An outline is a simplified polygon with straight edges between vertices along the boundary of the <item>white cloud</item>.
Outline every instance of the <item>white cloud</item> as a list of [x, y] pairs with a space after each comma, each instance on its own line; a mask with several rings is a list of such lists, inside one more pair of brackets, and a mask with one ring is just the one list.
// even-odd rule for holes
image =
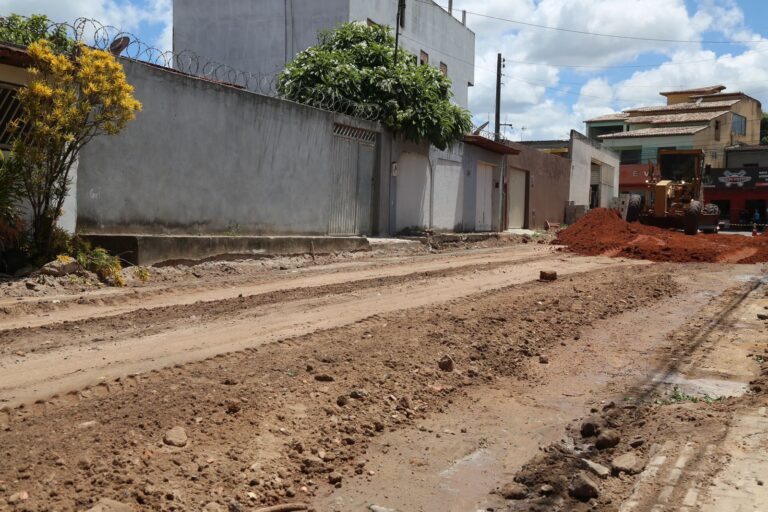
[[92, 19], [104, 25], [116, 27], [119, 31], [132, 32], [137, 32], [145, 25], [161, 25], [161, 36], [153, 41], [144, 41], [144, 43], [166, 50], [171, 48], [172, 26], [172, 0], [145, 0], [144, 6], [135, 1], [125, 0], [80, 0], [76, 2], [60, 0], [4, 0], [2, 9], [2, 13], [16, 13], [21, 15], [46, 14], [53, 22], [72, 23], [79, 18], [87, 18]]
[[[583, 120], [632, 106], [663, 103], [660, 90], [724, 83], [731, 90], [743, 90], [759, 99], [768, 93], [768, 43], [730, 46], [718, 45], [719, 55], [697, 43], [675, 43], [589, 36], [536, 28], [469, 15], [469, 25], [477, 34], [477, 66], [491, 72], [478, 70], [475, 86], [470, 94], [470, 107], [475, 113], [493, 112], [495, 89], [494, 75], [496, 52], [502, 52], [507, 59], [505, 86], [503, 90], [502, 119], [514, 119], [529, 127], [526, 138], [562, 138], [572, 127], [583, 131]], [[694, 10], [688, 11], [684, 0], [458, 0], [453, 3], [461, 9], [549, 26], [643, 38], [695, 40], [708, 39], [731, 40], [753, 40], [762, 38], [749, 28], [743, 12], [734, 0], [700, 0]], [[617, 81], [607, 82], [601, 69], [574, 69], [576, 78], [582, 77], [583, 84], [573, 84], [563, 77], [563, 68], [554, 65], [589, 66], [633, 65], [641, 55], [655, 55], [665, 61], [663, 65], [640, 70]], [[731, 53], [722, 54], [722, 49], [732, 49]], [[522, 65], [513, 61], [535, 63]]]

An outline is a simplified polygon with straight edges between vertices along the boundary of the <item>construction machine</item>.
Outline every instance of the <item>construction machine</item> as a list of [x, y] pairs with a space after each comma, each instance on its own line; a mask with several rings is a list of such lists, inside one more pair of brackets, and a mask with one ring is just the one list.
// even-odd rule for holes
[[654, 172], [654, 166], [650, 163], [646, 176], [647, 189], [644, 196], [636, 194], [630, 195], [627, 213], [627, 221], [639, 221], [644, 224], [665, 228], [682, 229], [687, 235], [696, 235], [700, 229], [706, 233], [715, 233], [718, 229], [720, 209], [714, 204], [704, 205], [702, 179], [705, 170], [704, 163], [704, 153], [700, 150], [659, 150], [657, 162], [658, 172]]

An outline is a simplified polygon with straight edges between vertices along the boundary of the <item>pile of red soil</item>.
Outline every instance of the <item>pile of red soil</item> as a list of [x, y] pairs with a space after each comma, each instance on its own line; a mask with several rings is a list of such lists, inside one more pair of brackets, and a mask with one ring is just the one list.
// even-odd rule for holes
[[768, 262], [768, 236], [751, 237], [738, 235], [700, 234], [694, 236], [686, 235], [681, 231], [664, 229], [623, 221], [616, 211], [605, 209], [593, 209], [568, 228], [560, 232], [556, 242], [567, 246], [571, 251], [585, 255], [598, 255], [633, 258], [669, 262], [699, 262], [754, 263]]

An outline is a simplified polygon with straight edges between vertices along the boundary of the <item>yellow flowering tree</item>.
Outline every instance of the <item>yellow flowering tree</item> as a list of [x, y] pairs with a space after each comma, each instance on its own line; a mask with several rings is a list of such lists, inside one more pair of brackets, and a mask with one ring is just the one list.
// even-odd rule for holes
[[38, 258], [51, 258], [53, 228], [61, 213], [71, 182], [71, 170], [81, 149], [94, 137], [104, 134], [114, 135], [121, 131], [142, 107], [134, 97], [132, 86], [128, 84], [122, 66], [111, 53], [77, 44], [66, 54], [57, 53], [47, 40], [43, 39], [30, 44], [27, 49], [32, 60], [29, 85], [18, 92], [23, 114], [11, 123], [16, 136], [11, 153], [15, 168], [19, 174], [23, 192], [32, 209], [32, 248]]

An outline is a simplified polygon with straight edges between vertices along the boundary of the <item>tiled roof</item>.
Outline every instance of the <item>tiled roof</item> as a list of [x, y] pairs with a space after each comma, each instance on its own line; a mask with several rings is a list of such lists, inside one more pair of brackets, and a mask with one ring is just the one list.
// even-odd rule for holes
[[640, 116], [632, 117], [627, 120], [627, 124], [669, 124], [693, 122], [699, 122], [710, 121], [728, 113], [730, 111], [715, 111], [695, 112]]
[[626, 119], [630, 115], [625, 112], [618, 112], [605, 115], [590, 119], [584, 122], [590, 122], [611, 121], [617, 121]]
[[721, 91], [727, 88], [723, 85], [713, 85], [715, 86], [702, 87], [690, 89], [682, 90], [678, 90], [662, 92], [660, 94], [664, 96], [671, 95], [685, 94], [706, 93], [710, 93], [713, 91]]
[[634, 108], [626, 110], [629, 114], [640, 112], [662, 112], [681, 111], [698, 110], [721, 109], [730, 107], [742, 100], [738, 99], [733, 99], [735, 100], [711, 101], [713, 102], [681, 103], [677, 104], [656, 106]]
[[642, 137], [670, 136], [683, 135], [691, 135], [699, 132], [709, 127], [707, 126], [685, 126], [681, 127], [667, 127], [647, 128], [635, 130], [620, 132], [598, 136], [598, 138], [603, 139], [625, 138]]

